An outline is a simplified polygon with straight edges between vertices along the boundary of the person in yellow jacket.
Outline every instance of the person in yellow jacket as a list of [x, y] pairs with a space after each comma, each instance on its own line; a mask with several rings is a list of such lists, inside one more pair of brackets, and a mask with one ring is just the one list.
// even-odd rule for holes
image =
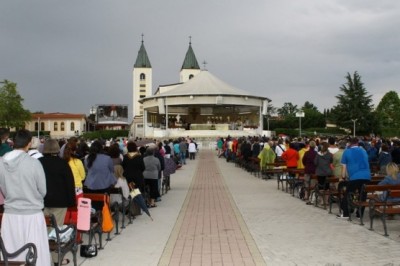
[[[83, 182], [86, 176], [85, 169], [81, 160], [75, 157], [76, 150], [77, 148], [76, 143], [68, 142], [65, 146], [63, 154], [63, 159], [67, 161], [71, 169], [74, 179], [75, 189], [76, 201], [83, 196]], [[70, 207], [67, 211], [64, 222], [66, 224], [71, 224], [69, 223], [76, 224], [77, 222], [77, 207]], [[79, 242], [81, 237], [79, 233], [76, 240]]]
[[299, 151], [298, 154], [299, 152], [299, 158], [297, 164], [297, 168], [300, 169], [304, 169], [305, 167], [302, 161], [303, 158], [306, 151], [307, 152], [309, 149], [309, 143], [310, 142], [306, 141], [305, 145], [301, 143], [302, 147]]

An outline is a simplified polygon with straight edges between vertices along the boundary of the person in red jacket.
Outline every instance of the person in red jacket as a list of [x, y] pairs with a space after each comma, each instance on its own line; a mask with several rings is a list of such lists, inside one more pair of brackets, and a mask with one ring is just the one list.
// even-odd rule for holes
[[299, 155], [295, 148], [293, 143], [290, 143], [289, 145], [289, 149], [288, 149], [283, 153], [281, 157], [286, 163], [287, 168], [297, 168], [297, 162], [299, 158]]
[[[295, 144], [291, 142], [289, 145], [289, 148], [282, 154], [281, 159], [283, 159], [286, 163], [286, 165], [287, 169], [297, 169], [297, 163], [299, 159], [299, 155], [296, 149], [295, 148]], [[287, 185], [289, 185], [292, 189], [294, 185], [294, 180], [296, 176], [296, 174], [294, 173], [289, 173], [287, 179]]]

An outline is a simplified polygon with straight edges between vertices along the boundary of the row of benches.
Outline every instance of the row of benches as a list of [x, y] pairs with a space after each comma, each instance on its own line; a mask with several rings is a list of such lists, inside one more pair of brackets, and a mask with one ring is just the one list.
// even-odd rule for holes
[[[49, 245], [50, 251], [58, 254], [58, 265], [61, 265], [64, 258], [67, 253], [71, 252], [73, 257], [73, 262], [74, 266], [77, 266], [77, 252], [79, 243], [75, 240], [78, 233], [87, 233], [89, 236], [88, 244], [91, 245], [96, 234], [98, 235], [99, 243], [98, 249], [103, 249], [102, 238], [103, 231], [102, 228], [102, 214], [101, 210], [97, 210], [91, 217], [90, 227], [88, 231], [78, 231], [75, 223], [66, 224], [62, 229], [58, 227], [54, 215], [45, 215], [46, 223], [49, 228], [55, 230], [55, 239], [49, 239]], [[0, 246], [2, 257], [0, 260], [0, 265], [35, 265], [37, 256], [36, 246], [32, 243], [28, 243], [16, 251], [11, 253], [7, 251], [1, 238], [0, 240]], [[114, 228], [116, 235], [120, 234], [119, 227], [119, 223], [121, 219], [121, 229], [125, 228], [125, 213], [128, 213], [128, 224], [131, 224], [133, 215], [130, 211], [133, 203], [131, 199], [125, 199], [122, 197], [122, 207], [116, 201], [109, 206], [113, 220], [115, 224]], [[99, 193], [84, 193], [83, 197], [91, 200], [92, 204], [98, 203], [103, 204], [105, 194]], [[28, 251], [25, 261], [8, 261], [11, 259], [28, 250]], [[117, 194], [122, 196], [122, 192], [120, 188], [111, 188], [106, 195]], [[69, 230], [73, 230], [68, 241], [62, 241], [61, 236]], [[111, 232], [107, 233], [107, 241], [111, 240], [110, 236]], [[1, 224], [2, 213], [0, 213], [0, 226]]]
[[[400, 214], [400, 202], [393, 202], [387, 197], [400, 197], [400, 185], [377, 185], [385, 177], [381, 175], [373, 175], [370, 182], [364, 186], [361, 191], [357, 191], [353, 193], [345, 193], [345, 185], [338, 188], [339, 178], [335, 177], [327, 177], [323, 186], [318, 185], [318, 176], [312, 175], [307, 186], [305, 186], [304, 173], [304, 169], [286, 169], [285, 162], [276, 162], [272, 164], [267, 164], [264, 168], [260, 168], [258, 158], [251, 158], [246, 161], [239, 157], [236, 159], [235, 164], [238, 167], [242, 167], [255, 176], [265, 179], [276, 177], [277, 183], [277, 188], [287, 192], [294, 196], [296, 190], [299, 195], [307, 191], [307, 195], [314, 198], [314, 206], [318, 207], [319, 203], [319, 198], [322, 198], [323, 209], [326, 209], [329, 203], [329, 213], [332, 213], [332, 207], [335, 202], [341, 212], [341, 203], [345, 195], [347, 198], [348, 208], [351, 210], [369, 207], [370, 230], [373, 230], [373, 221], [375, 216], [379, 216], [382, 221], [384, 229], [384, 235], [388, 237], [386, 222], [388, 215]], [[364, 226], [362, 213], [360, 210], [360, 224]], [[377, 196], [383, 193], [388, 196], [384, 198]], [[366, 200], [360, 200], [364, 198], [359, 195], [367, 195]], [[350, 213], [349, 221], [353, 220]], [[328, 189], [324, 189], [326, 186]]]
[[[75, 240], [77, 232], [75, 225], [67, 225], [62, 228], [58, 227], [54, 215], [45, 215], [46, 224], [49, 230], [54, 230], [55, 237], [49, 240], [49, 248], [51, 252], [55, 252], [58, 256], [58, 265], [61, 265], [65, 255], [70, 251], [73, 255], [74, 265], [77, 265], [76, 250], [77, 252], [77, 244]], [[17, 250], [12, 252], [8, 251], [5, 246], [0, 234], [0, 250], [1, 252], [0, 265], [10, 266], [13, 265], [36, 265], [37, 255], [37, 249], [34, 243], [27, 243]], [[12, 260], [27, 251], [24, 261], [18, 261]], [[69, 240], [62, 239], [62, 235], [68, 232], [69, 230]], [[3, 213], [0, 213], [0, 226], [3, 217]]]

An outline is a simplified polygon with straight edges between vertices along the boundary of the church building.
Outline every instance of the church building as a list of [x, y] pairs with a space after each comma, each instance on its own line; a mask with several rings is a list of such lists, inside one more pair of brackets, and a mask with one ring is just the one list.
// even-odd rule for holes
[[251, 95], [247, 92], [229, 85], [215, 76], [205, 69], [200, 68], [190, 41], [179, 75], [180, 81], [179, 83], [158, 86], [156, 92], [152, 94], [152, 67], [142, 38], [142, 42], [133, 69], [133, 121], [131, 125], [130, 137], [151, 138], [173, 138], [189, 136], [199, 138], [208, 138], [220, 136], [227, 136], [264, 135], [263, 126], [263, 116], [266, 115], [269, 98]]

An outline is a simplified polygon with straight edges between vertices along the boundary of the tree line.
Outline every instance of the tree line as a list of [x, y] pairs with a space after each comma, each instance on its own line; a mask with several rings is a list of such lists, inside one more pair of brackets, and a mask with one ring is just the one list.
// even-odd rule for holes
[[[304, 118], [302, 118], [302, 128], [306, 129], [321, 128], [325, 128], [327, 123], [336, 124], [338, 128], [343, 128], [353, 130], [354, 125], [358, 135], [375, 134], [382, 134], [386, 136], [392, 136], [399, 135], [400, 115], [398, 109], [400, 106], [400, 100], [396, 91], [391, 91], [387, 92], [375, 109], [372, 100], [372, 95], [368, 94], [367, 90], [361, 80], [361, 77], [356, 70], [353, 74], [347, 73], [345, 78], [346, 82], [339, 87], [340, 93], [336, 96], [337, 104], [330, 109], [326, 109], [321, 112], [313, 103], [306, 101], [302, 107], [289, 102], [284, 103], [280, 108], [275, 107], [270, 103], [268, 106], [268, 112], [265, 117], [264, 128], [272, 130], [279, 128], [286, 129], [293, 129], [299, 127], [299, 119], [295, 114], [300, 111], [304, 112]], [[23, 107], [23, 99], [18, 92], [16, 83], [4, 79], [0, 84], [0, 127], [13, 128], [23, 128], [26, 121], [30, 121], [31, 117], [31, 112]]]
[[367, 135], [372, 134], [377, 135], [394, 136], [399, 135], [400, 112], [397, 110], [400, 106], [400, 99], [396, 91], [391, 91], [387, 92], [375, 109], [372, 100], [372, 95], [368, 94], [367, 90], [364, 85], [358, 72], [357, 71], [352, 74], [348, 73], [345, 78], [346, 82], [339, 87], [340, 93], [336, 96], [337, 104], [329, 109], [325, 109], [321, 113], [313, 103], [307, 101], [300, 107], [290, 102], [284, 103], [282, 107], [277, 108], [270, 104], [268, 110], [267, 123], [272, 131], [275, 128], [291, 129], [299, 127], [299, 118], [295, 115], [300, 111], [304, 112], [304, 117], [301, 122], [304, 129], [313, 128], [325, 128], [327, 123], [334, 124], [339, 128], [351, 130], [352, 131], [355, 126], [357, 135]]

